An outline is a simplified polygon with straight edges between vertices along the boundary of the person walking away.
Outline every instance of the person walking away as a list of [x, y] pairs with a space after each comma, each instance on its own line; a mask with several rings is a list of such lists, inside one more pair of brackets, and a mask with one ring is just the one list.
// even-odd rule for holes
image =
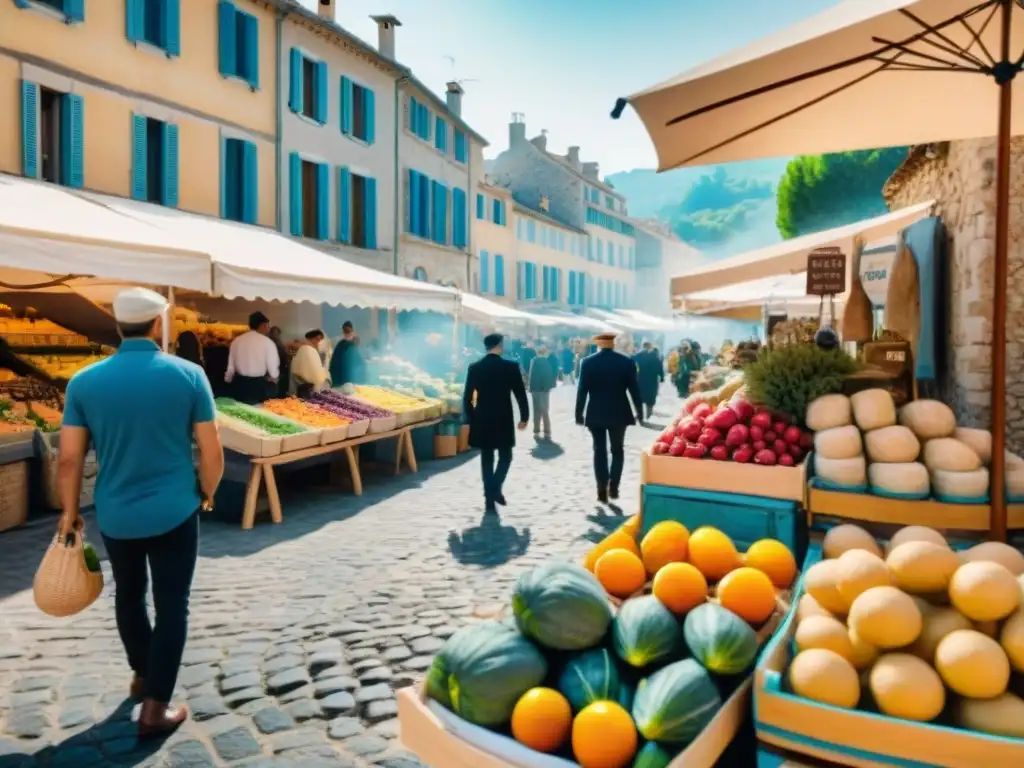
[[652, 349], [651, 342], [644, 342], [642, 350], [634, 358], [637, 370], [641, 400], [646, 410], [646, 419], [651, 420], [660, 385], [664, 382], [664, 370], [659, 357]]
[[485, 514], [496, 514], [496, 504], [507, 505], [502, 488], [511, 464], [516, 428], [511, 399], [515, 398], [520, 416], [517, 429], [524, 430], [529, 420], [529, 406], [522, 377], [517, 363], [503, 359], [503, 337], [499, 334], [490, 334], [483, 340], [487, 355], [469, 366], [463, 397], [463, 410], [470, 429], [470, 445], [481, 450], [482, 479], [485, 499]]
[[[64, 534], [81, 525], [79, 505], [84, 464], [90, 442], [94, 445], [100, 470], [95, 491], [95, 513], [114, 575], [116, 624], [133, 673], [130, 696], [143, 699], [137, 726], [140, 737], [165, 735], [187, 719], [187, 707], [170, 703], [186, 641], [190, 590], [197, 561], [200, 509], [210, 509], [223, 472], [224, 458], [215, 420], [215, 407], [209, 381], [198, 365], [160, 351], [157, 345], [167, 301], [158, 294], [139, 287], [119, 292], [112, 305], [122, 342], [116, 354], [77, 373], [68, 384], [59, 447], [59, 488], [63, 512], [60, 529]], [[155, 624], [151, 625], [147, 612], [147, 570], [151, 574]], [[198, 477], [193, 462], [193, 437], [199, 452]]]
[[333, 387], [339, 387], [349, 383], [356, 384], [366, 384], [366, 365], [359, 347], [359, 338], [354, 329], [353, 323], [346, 321], [342, 327], [342, 338], [335, 347], [331, 357], [329, 373]]
[[556, 387], [561, 377], [561, 364], [556, 349], [549, 349], [545, 348], [547, 355], [547, 361], [550, 366], [553, 378], [553, 383], [552, 388]]
[[300, 398], [306, 398], [314, 392], [329, 384], [329, 376], [323, 365], [319, 351], [320, 345], [325, 337], [324, 331], [318, 329], [308, 331], [305, 335], [303, 343], [296, 352], [291, 364], [291, 373], [290, 390], [296, 393]]
[[282, 339], [282, 332], [281, 328], [277, 326], [270, 327], [269, 338], [273, 341], [278, 352], [279, 362], [279, 373], [276, 393], [277, 397], [283, 397], [287, 396], [291, 382], [291, 359], [287, 348]]
[[519, 362], [524, 383], [527, 381], [531, 365], [536, 356], [536, 350], [533, 346], [532, 342], [528, 340], [522, 347], [519, 352]]
[[[575, 411], [575, 423], [587, 426], [593, 438], [593, 463], [599, 501], [603, 503], [619, 497], [619, 488], [624, 462], [624, 438], [627, 427], [644, 420], [636, 367], [632, 360], [614, 349], [615, 333], [604, 333], [594, 338], [599, 351], [583, 360], [578, 384]], [[609, 449], [611, 454], [610, 470], [608, 459]]]
[[256, 311], [249, 316], [248, 324], [250, 330], [234, 339], [230, 344], [227, 367], [224, 378], [226, 383], [230, 384], [233, 397], [240, 402], [248, 404], [258, 404], [274, 396], [277, 390], [276, 385], [280, 375], [280, 358], [277, 347], [269, 337], [270, 325], [269, 320], [262, 312]]
[[556, 379], [546, 347], [542, 345], [538, 350], [537, 357], [532, 361], [529, 373], [529, 387], [532, 401], [534, 438], [540, 437], [542, 425], [545, 439], [551, 439], [550, 402], [550, 392], [555, 387]]
[[176, 355], [184, 360], [194, 363], [200, 367], [204, 367], [203, 353], [202, 346], [196, 333], [190, 330], [179, 333], [175, 346]]
[[673, 381], [676, 387], [679, 397], [684, 398], [688, 396], [690, 391], [691, 374], [695, 368], [694, 368], [691, 350], [688, 344], [684, 342], [679, 348], [675, 373], [673, 376]]
[[575, 353], [571, 342], [563, 346], [560, 352], [561, 364], [562, 371], [566, 379], [571, 382], [575, 382]]

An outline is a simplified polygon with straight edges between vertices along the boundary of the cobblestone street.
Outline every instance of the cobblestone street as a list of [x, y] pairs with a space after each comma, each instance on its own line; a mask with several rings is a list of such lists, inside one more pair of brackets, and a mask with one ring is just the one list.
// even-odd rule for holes
[[203, 523], [201, 557], [193, 591], [190, 634], [176, 694], [192, 708], [192, 720], [167, 741], [147, 744], [136, 741], [127, 691], [130, 676], [114, 624], [112, 579], [104, 562], [107, 585], [100, 600], [80, 616], [63, 621], [41, 615], [31, 600], [31, 578], [53, 528], [49, 520], [0, 536], [0, 766], [210, 766], [370, 766], [413, 768], [421, 763], [399, 747], [394, 690], [418, 680], [445, 639], [467, 621], [494, 615], [504, 607], [517, 574], [552, 557], [575, 556], [637, 509], [639, 454], [676, 409], [677, 398], [665, 388], [651, 428], [630, 428], [620, 510], [596, 504], [588, 433], [572, 423], [574, 387], [563, 387], [552, 393], [553, 444], [536, 444], [529, 431], [520, 435], [499, 521], [483, 520], [477, 455], [421, 464], [418, 475], [366, 477], [365, 495], [309, 490], [284, 494], [284, 524], [277, 526], [262, 518], [249, 533], [222, 522]]

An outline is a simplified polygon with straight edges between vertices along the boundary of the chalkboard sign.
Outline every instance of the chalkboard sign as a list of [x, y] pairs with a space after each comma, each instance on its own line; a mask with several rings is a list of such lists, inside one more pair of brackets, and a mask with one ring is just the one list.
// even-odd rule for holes
[[825, 296], [841, 294], [846, 291], [846, 255], [837, 247], [828, 247], [814, 250], [808, 256], [807, 271], [806, 296]]

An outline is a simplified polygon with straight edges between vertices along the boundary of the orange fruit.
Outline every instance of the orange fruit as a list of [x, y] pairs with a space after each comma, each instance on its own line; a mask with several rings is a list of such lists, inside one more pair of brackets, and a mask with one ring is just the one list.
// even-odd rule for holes
[[688, 560], [711, 582], [718, 581], [728, 573], [739, 566], [740, 559], [734, 544], [728, 536], [718, 529], [708, 526], [704, 526], [693, 532], [690, 537], [689, 544]]
[[634, 537], [620, 528], [612, 533], [595, 546], [585, 558], [585, 567], [594, 573], [596, 564], [602, 555], [613, 549], [625, 549], [633, 553], [639, 558], [641, 554]]
[[627, 519], [627, 520], [618, 530], [628, 534], [635, 539], [639, 534], [641, 521], [639, 515], [635, 515]]
[[635, 725], [629, 713], [619, 704], [608, 701], [600, 701], [589, 705], [578, 713], [572, 725], [572, 744], [574, 756], [582, 768], [628, 768], [636, 754], [638, 738]]
[[560, 748], [569, 738], [573, 721], [571, 708], [567, 699], [559, 692], [550, 688], [538, 687], [529, 690], [520, 697], [513, 711], [511, 721], [511, 730], [515, 739], [529, 748], [542, 752], [553, 752]]
[[641, 589], [646, 581], [646, 572], [640, 557], [627, 549], [612, 549], [604, 554], [599, 558], [595, 567], [595, 574], [598, 580], [610, 595], [621, 598], [625, 598]]
[[741, 567], [727, 574], [718, 585], [716, 594], [720, 604], [753, 625], [759, 625], [768, 619], [776, 610], [776, 595], [774, 586], [768, 576], [761, 571], [750, 567]]
[[793, 554], [782, 542], [772, 539], [761, 539], [750, 546], [744, 557], [744, 565], [754, 568], [765, 573], [776, 587], [784, 589], [789, 587], [795, 578], [797, 571], [797, 564]]
[[669, 563], [676, 562], [685, 562], [688, 553], [689, 531], [684, 525], [675, 521], [663, 521], [653, 526], [643, 538], [640, 545], [644, 566], [649, 574], [655, 574], [663, 567]]
[[664, 606], [677, 615], [684, 614], [707, 599], [708, 586], [704, 575], [695, 567], [688, 563], [670, 563], [659, 570], [653, 580], [653, 594]]

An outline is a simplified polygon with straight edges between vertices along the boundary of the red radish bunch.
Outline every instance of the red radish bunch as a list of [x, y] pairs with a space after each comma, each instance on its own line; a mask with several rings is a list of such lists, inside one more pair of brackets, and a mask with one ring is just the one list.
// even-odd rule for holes
[[771, 412], [768, 408], [756, 407], [739, 395], [715, 407], [703, 402], [688, 403], [686, 410], [661, 433], [650, 450], [653, 455], [667, 455], [686, 458], [761, 464], [765, 466], [794, 466], [800, 463], [813, 446], [813, 434], [793, 424], [788, 415]]

